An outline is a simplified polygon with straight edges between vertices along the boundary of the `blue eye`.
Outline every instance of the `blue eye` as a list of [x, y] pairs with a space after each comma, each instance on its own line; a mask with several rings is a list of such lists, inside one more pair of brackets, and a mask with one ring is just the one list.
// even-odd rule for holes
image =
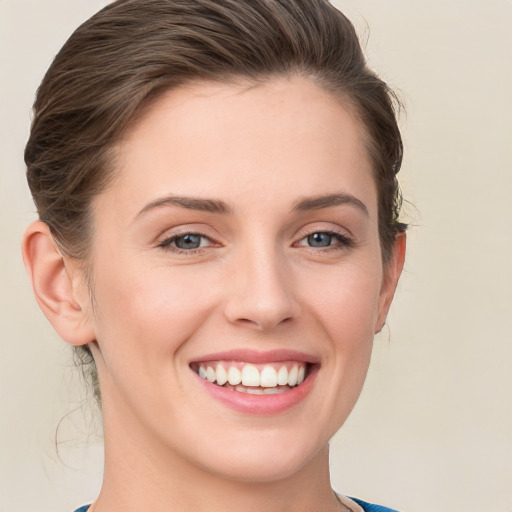
[[182, 236], [174, 238], [174, 242], [176, 246], [181, 249], [198, 249], [201, 245], [201, 241], [202, 237], [197, 234], [187, 234]]
[[320, 233], [313, 233], [307, 237], [307, 242], [309, 246], [314, 247], [326, 247], [330, 246], [332, 241], [333, 235], [329, 233], [324, 233], [318, 232]]
[[344, 234], [328, 231], [319, 231], [310, 234], [299, 241], [298, 245], [321, 249], [335, 248], [338, 247], [340, 249], [353, 246], [353, 240]]
[[192, 251], [212, 244], [209, 238], [203, 235], [196, 233], [186, 233], [182, 235], [176, 235], [169, 238], [163, 241], [159, 246], [167, 249], [177, 251]]

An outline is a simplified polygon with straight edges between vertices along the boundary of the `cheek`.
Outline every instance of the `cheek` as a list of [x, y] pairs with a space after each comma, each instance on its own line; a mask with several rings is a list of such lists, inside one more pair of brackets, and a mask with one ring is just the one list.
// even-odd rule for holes
[[98, 270], [95, 291], [98, 315], [95, 321], [97, 339], [105, 359], [115, 360], [118, 354], [123, 353], [126, 359], [136, 357], [139, 364], [149, 366], [154, 359], [171, 358], [208, 317], [216, 302], [215, 291], [219, 287], [211, 286], [206, 277], [197, 272], [193, 273], [188, 269], [150, 268], [146, 271], [141, 271], [145, 265], [137, 265], [132, 272], [121, 264]]
[[329, 332], [331, 338], [337, 340], [344, 340], [348, 343], [362, 338], [373, 337], [373, 327], [378, 314], [379, 298], [382, 276], [380, 260], [374, 258], [339, 266], [335, 268], [328, 268], [323, 272], [316, 272], [311, 274], [311, 278], [305, 277], [302, 288], [309, 291], [309, 297], [303, 300], [310, 304], [314, 312], [314, 316], [320, 319], [322, 324]]
[[316, 329], [323, 329], [325, 334], [318, 339], [327, 340], [329, 355], [326, 363], [332, 376], [331, 384], [339, 388], [337, 395], [340, 401], [329, 406], [336, 410], [350, 410], [359, 395], [365, 379], [372, 351], [374, 335], [374, 328], [378, 315], [380, 285], [382, 277], [380, 259], [374, 259], [349, 264], [330, 270], [323, 276], [317, 273], [310, 285], [314, 284], [318, 292], [310, 296], [311, 317], [316, 323]]
[[322, 343], [323, 363], [322, 394], [323, 398], [318, 415], [330, 426], [326, 431], [329, 437], [335, 433], [344, 422], [358, 399], [366, 377], [372, 351], [374, 334], [373, 326], [377, 317], [381, 275], [380, 260], [375, 258], [367, 259], [363, 257], [356, 262], [352, 261], [341, 264], [336, 267], [326, 267], [315, 272], [302, 273], [301, 288], [310, 292], [303, 297], [302, 304], [309, 309], [304, 310], [303, 326], [305, 331], [317, 336], [318, 343]]

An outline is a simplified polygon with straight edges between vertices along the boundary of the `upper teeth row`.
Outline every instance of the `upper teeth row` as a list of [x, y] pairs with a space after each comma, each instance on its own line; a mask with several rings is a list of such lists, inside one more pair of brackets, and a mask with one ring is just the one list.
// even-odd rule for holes
[[217, 364], [216, 367], [199, 365], [199, 375], [204, 379], [221, 386], [227, 383], [234, 386], [240, 384], [253, 387], [259, 386], [264, 387], [274, 387], [281, 385], [295, 386], [302, 383], [305, 377], [305, 364], [294, 364], [289, 371], [286, 365], [282, 365], [278, 371], [273, 366], [267, 365], [263, 367], [261, 371], [255, 366], [250, 364], [245, 365], [242, 370], [235, 366], [231, 366], [227, 369], [221, 364]]

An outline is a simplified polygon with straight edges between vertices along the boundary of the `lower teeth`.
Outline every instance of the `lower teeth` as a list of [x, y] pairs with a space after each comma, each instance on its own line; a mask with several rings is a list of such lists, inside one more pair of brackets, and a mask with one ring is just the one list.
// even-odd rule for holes
[[221, 387], [239, 392], [256, 395], [266, 395], [279, 394], [284, 392], [289, 391], [294, 388], [288, 386], [282, 386], [265, 388], [263, 387], [247, 387], [240, 384], [236, 386], [233, 386], [229, 384], [225, 384]]

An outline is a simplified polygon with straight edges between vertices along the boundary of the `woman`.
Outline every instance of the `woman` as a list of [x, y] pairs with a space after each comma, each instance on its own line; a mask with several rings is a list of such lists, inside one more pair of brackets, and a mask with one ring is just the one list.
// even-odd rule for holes
[[26, 230], [22, 251], [38, 303], [61, 337], [84, 355], [94, 357], [97, 398], [101, 400], [105, 437], [105, 473], [101, 494], [88, 512], [216, 510], [370, 511], [390, 510], [333, 493], [329, 481], [328, 441], [348, 416], [359, 395], [368, 367], [374, 334], [382, 328], [404, 263], [406, 226], [398, 221], [400, 198], [396, 176], [401, 163], [402, 147], [389, 89], [367, 67], [351, 23], [324, 0], [120, 0], [109, 5], [76, 30], [56, 58], [39, 88], [26, 155], [29, 184], [41, 218]]

